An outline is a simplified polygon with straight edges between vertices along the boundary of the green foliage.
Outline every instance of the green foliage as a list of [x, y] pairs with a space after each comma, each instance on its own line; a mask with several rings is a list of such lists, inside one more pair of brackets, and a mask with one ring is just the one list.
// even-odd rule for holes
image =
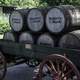
[[29, 7], [41, 7], [46, 6], [44, 7], [48, 6], [52, 6], [62, 4], [69, 4], [76, 5], [80, 5], [80, 0], [0, 0], [0, 4], [3, 5], [5, 5], [10, 6], [8, 5], [19, 7], [26, 7], [24, 8]]
[[30, 7], [28, 8], [32, 7], [36, 7], [45, 6], [47, 5], [45, 2], [41, 4], [40, 5], [40, 0], [0, 0], [0, 4], [2, 5], [11, 6], [15, 6], [19, 8], [25, 8]]
[[8, 23], [9, 20], [7, 19], [9, 18], [4, 15], [0, 15], [0, 34], [1, 34], [10, 30], [9, 21]]
[[49, 6], [53, 6], [62, 4], [63, 5], [69, 4], [68, 5], [70, 4], [71, 5], [76, 5], [76, 6], [80, 5], [80, 0], [40, 0], [40, 3], [45, 3], [45, 1], [48, 5]]
[[2, 33], [9, 31], [9, 27], [7, 23], [0, 23], [0, 34], [4, 34]]

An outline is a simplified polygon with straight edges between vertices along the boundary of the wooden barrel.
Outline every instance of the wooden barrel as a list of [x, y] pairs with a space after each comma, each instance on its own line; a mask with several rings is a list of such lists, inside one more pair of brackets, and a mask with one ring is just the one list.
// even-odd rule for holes
[[79, 48], [80, 50], [80, 30], [75, 30], [77, 31], [73, 31], [65, 35], [60, 39], [59, 43], [59, 47], [66, 48]]
[[46, 33], [41, 35], [40, 35], [37, 41], [37, 44], [40, 45], [45, 45], [50, 47], [54, 47], [54, 39], [51, 37], [52, 36]]
[[45, 20], [47, 29], [52, 33], [56, 33], [54, 34], [59, 33], [69, 31], [75, 30], [80, 28], [80, 27], [76, 27], [79, 26], [80, 26], [80, 9], [75, 7], [71, 5], [65, 5], [67, 6], [63, 5], [61, 6], [57, 6], [49, 9], [46, 15], [46, 19]]
[[33, 37], [30, 33], [26, 32], [25, 32], [21, 33], [21, 34], [19, 38], [19, 42], [21, 43], [25, 43], [32, 44], [34, 43]]
[[27, 14], [29, 9], [18, 9], [20, 10], [16, 10], [11, 13], [9, 20], [10, 25], [13, 31], [18, 32], [24, 30], [28, 29], [27, 28], [26, 26], [27, 26], [26, 22]]
[[16, 40], [14, 34], [11, 32], [6, 32], [5, 34], [4, 32], [3, 38], [4, 40], [11, 41], [15, 42]]
[[38, 32], [42, 30], [44, 25], [44, 16], [41, 10], [37, 8], [33, 8], [31, 9], [30, 9], [28, 14], [27, 17], [27, 24], [29, 29], [34, 32]]

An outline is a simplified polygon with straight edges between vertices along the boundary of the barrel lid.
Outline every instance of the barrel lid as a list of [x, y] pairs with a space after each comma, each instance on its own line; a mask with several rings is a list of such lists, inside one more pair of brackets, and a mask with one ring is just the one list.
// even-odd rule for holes
[[64, 14], [60, 8], [58, 7], [54, 7], [50, 9], [49, 10], [46, 15], [46, 26], [50, 32], [54, 33], [58, 33], [62, 31], [64, 29], [65, 25], [65, 19]]
[[[78, 25], [77, 22], [79, 16], [77, 16], [77, 12], [80, 12], [76, 10], [79, 9], [72, 5], [62, 5], [59, 7], [63, 7], [61, 8], [65, 9], [65, 12], [66, 10], [69, 15], [68, 17], [70, 17], [70, 22], [72, 26]], [[79, 14], [78, 13], [78, 15], [79, 15]]]
[[44, 18], [42, 13], [41, 10], [40, 10], [36, 8], [32, 8], [34, 9], [30, 9], [30, 10], [27, 17], [27, 22], [29, 29], [35, 32], [36, 32], [40, 31], [43, 27], [44, 23]]
[[3, 38], [4, 40], [15, 41], [15, 37], [14, 37], [13, 33], [9, 32], [5, 32], [7, 33], [4, 33]]
[[27, 32], [23, 32], [20, 36], [19, 38], [19, 42], [26, 43], [31, 43], [32, 45], [33, 41], [34, 43], [33, 38], [31, 34]]
[[75, 35], [71, 33], [69, 33], [65, 35], [60, 39], [59, 46], [65, 48], [80, 48], [79, 43], [80, 45], [80, 39]]
[[20, 31], [22, 29], [23, 25], [23, 20], [22, 16], [19, 11], [13, 11], [10, 16], [9, 20], [11, 27], [14, 31]]
[[38, 38], [37, 43], [39, 45], [44, 45], [52, 47], [54, 47], [54, 41], [52, 37], [48, 34], [43, 34]]
[[78, 38], [80, 41], [80, 30], [76, 30], [69, 33], [70, 34], [71, 34]]

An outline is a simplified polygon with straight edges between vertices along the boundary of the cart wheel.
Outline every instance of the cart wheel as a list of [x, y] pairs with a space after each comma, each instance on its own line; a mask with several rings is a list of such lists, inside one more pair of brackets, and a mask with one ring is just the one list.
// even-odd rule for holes
[[1, 52], [0, 53], [0, 80], [3, 80], [6, 74], [7, 68], [7, 67], [6, 63], [5, 58]]
[[[76, 67], [75, 66], [70, 60], [63, 56], [56, 54], [52, 54], [54, 55], [50, 55], [43, 60], [43, 61], [40, 65], [36, 75], [34, 78], [34, 80], [80, 80], [80, 74]], [[44, 76], [45, 73], [46, 76]]]

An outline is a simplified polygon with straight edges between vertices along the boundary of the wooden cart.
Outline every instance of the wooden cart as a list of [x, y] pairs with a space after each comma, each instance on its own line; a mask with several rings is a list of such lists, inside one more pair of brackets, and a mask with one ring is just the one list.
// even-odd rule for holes
[[37, 45], [25, 44], [16, 43], [9, 41], [0, 40], [0, 72], [1, 72], [0, 76], [0, 80], [2, 80], [3, 79], [5, 75], [7, 70], [7, 66], [8, 62], [14, 61], [16, 64], [16, 56], [17, 58], [17, 59], [22, 58], [24, 59], [24, 62], [26, 62], [30, 60], [34, 60], [39, 62], [40, 63], [34, 71], [34, 75], [33, 80], [46, 80], [45, 77], [45, 76], [49, 76], [51, 78], [47, 80], [80, 80], [80, 50], [75, 49], [71, 49], [55, 48], [57, 47], [53, 48], [44, 46]]

